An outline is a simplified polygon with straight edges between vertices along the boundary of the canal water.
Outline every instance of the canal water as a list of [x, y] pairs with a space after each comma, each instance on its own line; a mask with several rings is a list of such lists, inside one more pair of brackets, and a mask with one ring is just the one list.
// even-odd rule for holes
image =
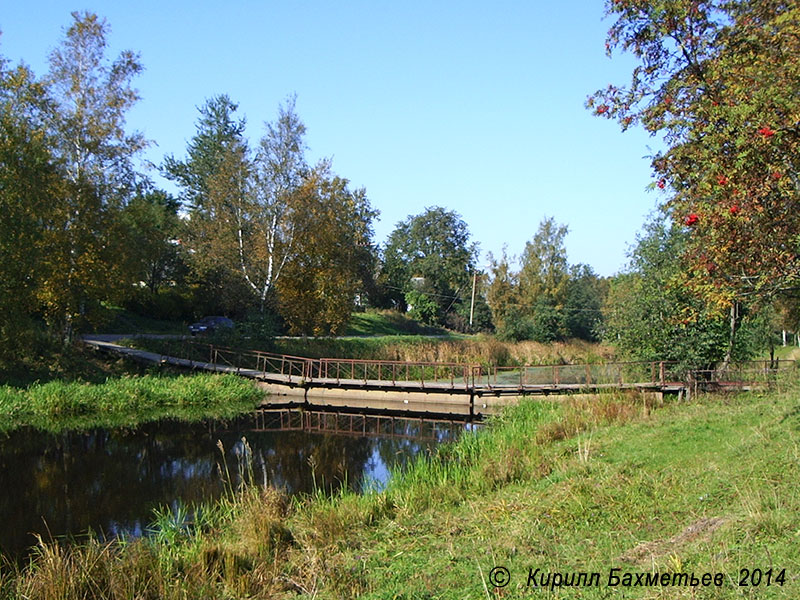
[[393, 468], [400, 468], [416, 455], [432, 451], [438, 443], [454, 439], [470, 425], [459, 423], [282, 411], [273, 414], [264, 411], [228, 422], [188, 423], [169, 421], [146, 424], [133, 429], [100, 429], [52, 434], [25, 428], [0, 437], [0, 550], [8, 557], [20, 557], [37, 541], [37, 534], [45, 540], [84, 535], [88, 530], [104, 539], [122, 535], [145, 536], [156, 509], [185, 507], [211, 501], [246, 480], [281, 487], [291, 494], [309, 493], [319, 486], [332, 491], [344, 486], [357, 491], [385, 485]]

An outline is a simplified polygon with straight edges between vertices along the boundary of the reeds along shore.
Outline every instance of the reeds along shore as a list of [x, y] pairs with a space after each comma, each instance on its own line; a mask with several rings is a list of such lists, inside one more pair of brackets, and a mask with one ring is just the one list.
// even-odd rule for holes
[[[435, 338], [419, 336], [383, 336], [379, 337], [316, 338], [278, 338], [261, 342], [248, 339], [219, 340], [219, 345], [245, 350], [259, 350], [312, 358], [348, 358], [366, 360], [386, 360], [416, 362], [444, 362], [504, 366], [603, 362], [613, 360], [613, 351], [609, 346], [577, 340], [544, 344], [530, 341], [518, 342], [502, 342], [490, 336]], [[147, 339], [135, 339], [125, 342], [130, 346], [167, 354], [193, 352], [184, 341]], [[198, 359], [208, 356], [200, 350], [196, 350]], [[193, 340], [201, 343], [218, 342], [211, 340]]]
[[350, 358], [406, 361], [413, 362], [448, 362], [505, 366], [529, 364], [557, 364], [573, 362], [598, 362], [609, 359], [612, 355], [611, 348], [589, 342], [575, 341], [544, 344], [533, 342], [503, 342], [491, 337], [437, 339], [408, 337], [356, 338], [337, 339], [333, 338], [284, 340], [278, 340], [276, 347], [279, 352], [314, 357]]

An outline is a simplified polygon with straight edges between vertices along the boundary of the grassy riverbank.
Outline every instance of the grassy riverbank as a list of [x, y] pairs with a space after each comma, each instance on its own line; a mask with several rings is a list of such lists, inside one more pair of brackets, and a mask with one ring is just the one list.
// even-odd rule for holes
[[193, 420], [205, 418], [228, 418], [252, 410], [264, 395], [252, 382], [233, 376], [209, 375], [174, 376], [157, 375], [111, 378], [102, 383], [52, 381], [32, 384], [26, 387], [0, 386], [0, 433], [27, 425], [50, 431], [96, 427], [131, 426], [139, 423], [166, 418]]
[[[467, 435], [436, 457], [418, 460], [409, 471], [394, 478], [386, 491], [364, 495], [315, 496], [290, 502], [276, 490], [252, 488], [213, 507], [188, 526], [163, 517], [154, 538], [109, 545], [90, 543], [74, 550], [44, 545], [27, 569], [4, 568], [0, 589], [6, 597], [69, 598], [296, 598], [440, 598], [555, 597], [559, 593], [527, 588], [528, 568], [545, 573], [600, 573], [598, 587], [562, 590], [559, 597], [726, 598], [742, 597], [796, 598], [800, 590], [800, 559], [796, 550], [800, 534], [796, 517], [800, 512], [800, 409], [796, 384], [789, 390], [764, 394], [701, 397], [690, 402], [654, 405], [635, 395], [609, 395], [563, 401], [525, 400], [480, 432]], [[722, 573], [722, 587], [608, 587], [611, 568], [626, 573]], [[507, 568], [512, 582], [498, 594], [491, 585], [490, 573], [497, 565]], [[741, 569], [760, 569], [760, 588], [740, 588]], [[772, 586], [766, 587], [766, 572], [771, 568]]]
[[[614, 357], [611, 346], [578, 340], [550, 343], [524, 342], [503, 342], [490, 335], [466, 335], [424, 325], [399, 312], [391, 310], [369, 310], [354, 313], [344, 336], [332, 337], [289, 337], [283, 336], [264, 338], [245, 324], [239, 324], [235, 331], [225, 331], [216, 336], [203, 336], [192, 340], [201, 343], [207, 343], [244, 350], [257, 350], [315, 358], [350, 358], [370, 360], [397, 360], [417, 362], [453, 362], [505, 366], [527, 364], [558, 364], [608, 361]], [[124, 311], [108, 312], [114, 316], [98, 333], [121, 333], [188, 334], [186, 324], [150, 320]], [[189, 351], [179, 340], [137, 338], [122, 341], [127, 345], [155, 352], [185, 354]], [[198, 350], [196, 357], [203, 360], [207, 356]]]

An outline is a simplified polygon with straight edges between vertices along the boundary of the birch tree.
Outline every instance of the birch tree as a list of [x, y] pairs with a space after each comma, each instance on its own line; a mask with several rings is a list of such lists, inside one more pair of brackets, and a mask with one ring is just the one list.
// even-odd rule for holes
[[306, 127], [295, 112], [295, 98], [291, 97], [284, 105], [280, 106], [277, 121], [265, 125], [266, 131], [260, 142], [254, 163], [255, 188], [252, 208], [253, 226], [250, 253], [252, 259], [241, 261], [243, 275], [258, 296], [263, 310], [266, 301], [295, 249], [294, 239], [297, 228], [298, 212], [292, 201], [309, 175], [309, 170], [305, 157], [306, 146], [304, 140]]
[[181, 185], [184, 204], [190, 211], [189, 242], [192, 247], [195, 267], [203, 274], [221, 268], [243, 281], [264, 312], [285, 265], [294, 254], [294, 234], [299, 216], [295, 207], [297, 194], [308, 176], [304, 142], [305, 126], [295, 112], [293, 97], [280, 107], [277, 121], [265, 125], [266, 130], [254, 154], [250, 149], [244, 135], [245, 120], [236, 118], [237, 105], [223, 95], [211, 99], [202, 108], [197, 133], [189, 143], [187, 159], [183, 162], [167, 156], [164, 167], [166, 174]]
[[50, 117], [53, 152], [66, 180], [65, 193], [56, 200], [51, 222], [46, 223], [48, 254], [41, 294], [50, 322], [59, 326], [68, 340], [71, 336], [75, 321], [83, 316], [107, 294], [110, 287], [122, 285], [128, 279], [116, 258], [125, 250], [116, 245], [119, 240], [113, 233], [121, 209], [135, 187], [134, 155], [146, 146], [141, 133], [128, 134], [125, 129], [126, 113], [140, 97], [130, 82], [142, 70], [137, 55], [125, 50], [112, 62], [105, 57], [109, 27], [105, 20], [92, 13], [74, 13], [62, 43], [49, 56], [49, 72], [45, 80], [52, 101]]

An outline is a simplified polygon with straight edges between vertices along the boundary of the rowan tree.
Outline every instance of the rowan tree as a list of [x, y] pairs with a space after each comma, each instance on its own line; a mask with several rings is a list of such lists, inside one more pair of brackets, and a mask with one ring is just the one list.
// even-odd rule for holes
[[719, 311], [730, 313], [729, 358], [737, 327], [738, 304], [768, 299], [796, 285], [800, 274], [800, 213], [797, 209], [800, 156], [800, 31], [800, 5], [774, 0], [615, 0], [607, 3], [607, 14], [617, 19], [610, 29], [606, 46], [608, 54], [617, 49], [630, 52], [640, 61], [627, 87], [611, 86], [594, 94], [586, 103], [597, 115], [618, 120], [623, 129], [639, 124], [665, 141], [666, 150], [653, 156], [654, 188], [663, 190], [665, 213], [690, 233], [683, 255], [682, 282]]

